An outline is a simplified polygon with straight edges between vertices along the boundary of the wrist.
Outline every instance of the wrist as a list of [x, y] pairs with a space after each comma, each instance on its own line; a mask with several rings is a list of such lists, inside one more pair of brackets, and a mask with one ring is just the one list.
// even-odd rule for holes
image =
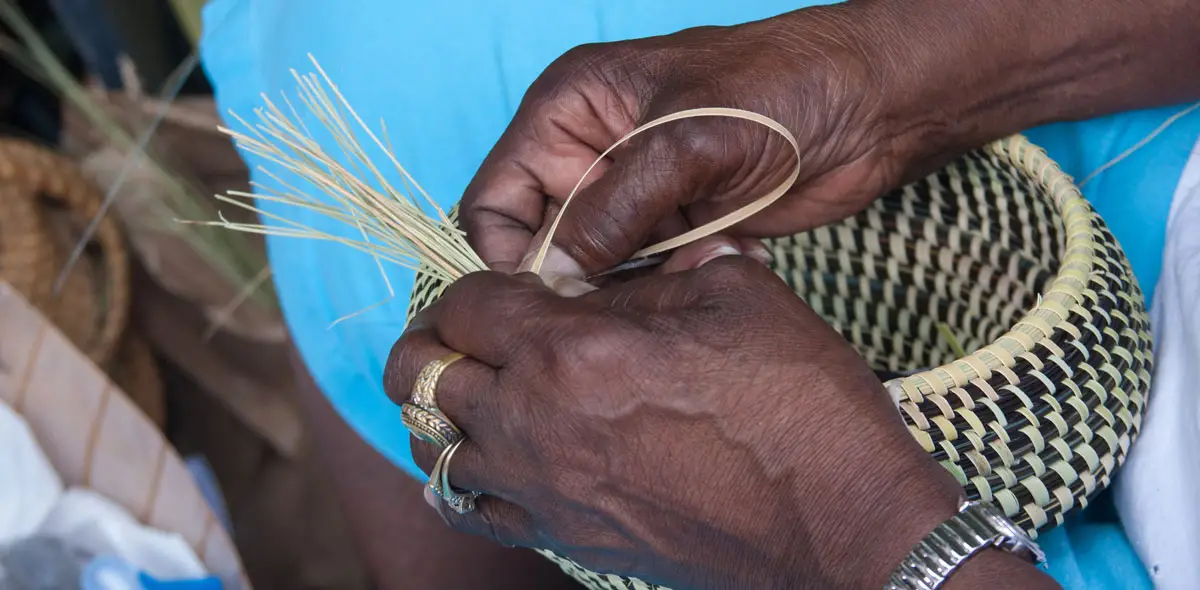
[[991, 547], [973, 556], [955, 570], [943, 585], [941, 590], [973, 590], [997, 588], [1020, 588], [1028, 590], [1048, 590], [1060, 587], [1051, 577], [1027, 561], [1011, 553]]
[[887, 101], [883, 116], [895, 152], [908, 156], [911, 177], [924, 174], [945, 163], [945, 159], [1003, 137], [1051, 122], [1084, 119], [1129, 109], [1163, 104], [1190, 96], [1186, 87], [1162, 89], [1172, 85], [1156, 69], [1140, 67], [1132, 58], [1140, 54], [1151, 60], [1156, 54], [1150, 38], [1164, 27], [1138, 12], [1153, 11], [1156, 17], [1184, 18], [1198, 14], [1195, 8], [1171, 8], [1166, 0], [1132, 11], [1107, 3], [1099, 7], [1089, 0], [1069, 0], [1053, 3], [1019, 0], [1000, 2], [973, 0], [949, 5], [939, 0], [850, 0], [857, 20], [867, 24], [862, 42], [883, 73]]
[[[751, 25], [755, 34], [768, 38], [786, 64], [800, 65], [786, 76], [801, 85], [828, 78], [859, 92], [862, 101], [852, 111], [863, 119], [855, 123], [871, 130], [871, 142], [880, 146], [909, 182], [944, 164], [945, 159], [1058, 116], [1052, 109], [1061, 102], [1043, 99], [1055, 91], [1057, 78], [1044, 73], [1031, 78], [1025, 71], [1037, 71], [1039, 49], [1021, 41], [1022, 31], [987, 31], [991, 17], [987, 3], [970, 2], [949, 6], [937, 0], [852, 0], [842, 3], [802, 9]], [[826, 62], [834, 68], [828, 72], [816, 71]], [[838, 94], [837, 87], [825, 91]]]
[[1069, 84], [1107, 58], [1095, 50], [1065, 60], [1063, 43], [1047, 40], [1064, 26], [1042, 32], [1004, 2], [963, 2], [950, 7], [936, 0], [860, 0], [854, 3], [860, 19], [871, 24], [866, 49], [884, 73], [883, 91], [888, 98], [883, 116], [894, 151], [906, 156], [910, 177], [918, 177], [943, 164], [945, 159], [1028, 128], [1063, 118], [1074, 108], [1066, 98]]
[[924, 457], [917, 457], [925, 461], [913, 461], [907, 469], [898, 469], [863, 482], [856, 493], [848, 494], [841, 511], [843, 518], [836, 539], [830, 546], [841, 548], [841, 553], [832, 555], [828, 564], [831, 578], [841, 582], [837, 587], [856, 588], [881, 588], [895, 568], [928, 533], [957, 512], [962, 496], [962, 489], [943, 468]]

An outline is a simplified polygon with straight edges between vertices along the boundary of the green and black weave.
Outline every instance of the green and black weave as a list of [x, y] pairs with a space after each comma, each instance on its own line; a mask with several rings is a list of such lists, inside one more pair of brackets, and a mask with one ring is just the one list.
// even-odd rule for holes
[[[888, 194], [861, 214], [837, 224], [766, 242], [774, 254], [773, 269], [878, 370], [898, 372], [935, 367], [888, 383], [899, 399], [899, 413], [916, 439], [960, 481], [969, 497], [992, 502], [1033, 535], [1061, 524], [1066, 513], [1083, 507], [1109, 484], [1140, 428], [1152, 370], [1152, 340], [1143, 296], [1120, 246], [1072, 182], [1045, 154], [1022, 137], [1012, 137], [971, 153], [926, 178]], [[585, 586], [594, 590], [661, 588], [637, 580], [591, 572], [566, 558], [544, 553]], [[446, 286], [429, 275], [418, 275], [409, 314], [433, 302]], [[959, 359], [938, 326], [942, 323], [969, 354]]]

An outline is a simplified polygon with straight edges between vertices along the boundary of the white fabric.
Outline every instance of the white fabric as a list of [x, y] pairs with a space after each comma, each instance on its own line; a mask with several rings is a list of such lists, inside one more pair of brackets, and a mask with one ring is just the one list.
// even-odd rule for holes
[[1200, 590], [1200, 389], [1200, 246], [1200, 142], [1197, 143], [1177, 189], [1170, 214], [1162, 271], [1151, 311], [1156, 347], [1154, 378], [1142, 432], [1114, 484], [1115, 501], [1129, 540], [1148, 569], [1156, 587], [1166, 590]]
[[72, 488], [65, 492], [39, 529], [39, 534], [58, 538], [68, 543], [97, 555], [116, 555], [157, 579], [192, 579], [206, 576], [207, 572], [193, 550], [181, 535], [152, 529], [141, 524], [121, 506], [88, 489]]
[[43, 452], [24, 419], [4, 403], [0, 401], [0, 546], [33, 534], [44, 519], [50, 512], [62, 493], [63, 485], [56, 471]]

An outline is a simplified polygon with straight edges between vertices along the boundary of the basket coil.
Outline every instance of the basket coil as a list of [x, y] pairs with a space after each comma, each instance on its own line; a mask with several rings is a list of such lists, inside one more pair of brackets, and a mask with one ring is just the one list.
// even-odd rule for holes
[[[1070, 179], [1038, 148], [1019, 135], [969, 153], [936, 173], [889, 194], [852, 219], [793, 236], [765, 241], [774, 254], [773, 269], [877, 370], [898, 372], [934, 367], [888, 383], [900, 397], [899, 412], [915, 439], [961, 483], [968, 497], [995, 504], [1032, 535], [1062, 524], [1066, 513], [1083, 507], [1109, 484], [1140, 428], [1152, 370], [1153, 344], [1143, 296], [1119, 244]], [[661, 589], [632, 578], [594, 573], [570, 560], [542, 551], [584, 586], [596, 590]], [[410, 315], [431, 304], [447, 286], [430, 275], [418, 274], [410, 305]], [[938, 326], [945, 326], [970, 354], [958, 359]]]
[[0, 207], [4, 214], [0, 222], [0, 275], [41, 310], [99, 365], [105, 365], [115, 352], [127, 325], [130, 300], [129, 256], [119, 227], [110, 215], [101, 219], [92, 242], [100, 253], [94, 273], [87, 273], [89, 260], [82, 260], [72, 269], [59, 293], [54, 293], [54, 285], [77, 237], [57, 232], [50, 215], [52, 208], [63, 210], [79, 230], [98, 213], [103, 201], [103, 194], [84, 175], [74, 162], [37, 145], [15, 138], [0, 138]]
[[151, 349], [138, 335], [127, 329], [131, 286], [128, 254], [119, 225], [112, 216], [103, 217], [90, 244], [96, 251], [89, 249], [67, 274], [57, 294], [53, 288], [83, 228], [98, 212], [105, 197], [72, 161], [36, 144], [14, 138], [0, 138], [0, 277], [37, 308], [97, 365], [108, 371], [160, 428], [165, 422], [163, 388]]

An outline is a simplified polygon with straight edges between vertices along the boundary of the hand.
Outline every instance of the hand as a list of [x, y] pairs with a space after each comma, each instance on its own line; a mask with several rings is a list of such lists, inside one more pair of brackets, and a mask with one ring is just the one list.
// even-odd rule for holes
[[[752, 110], [784, 124], [802, 143], [801, 175], [790, 194], [734, 229], [739, 236], [763, 237], [797, 232], [848, 216], [885, 191], [929, 171], [950, 156], [1038, 124], [1195, 100], [1200, 96], [1200, 76], [1178, 74], [1197, 70], [1195, 26], [1200, 3], [1162, 0], [1147, 3], [1083, 0], [1059, 2], [964, 2], [952, 8], [936, 0], [859, 0], [812, 8], [738, 26], [698, 28], [660, 37], [578, 47], [554, 62], [530, 88], [517, 114], [463, 196], [463, 222], [473, 246], [494, 269], [511, 272], [543, 241], [547, 222], [596, 156], [641, 123], [684, 109], [719, 106]], [[639, 248], [729, 213], [778, 185], [795, 163], [789, 145], [768, 131], [749, 122], [704, 118], [673, 122], [636, 138], [592, 172], [555, 236], [545, 270], [577, 278], [618, 265]]]
[[[446, 369], [437, 386], [438, 405], [469, 437], [452, 462], [451, 481], [457, 487], [484, 492], [475, 512], [462, 516], [441, 510], [452, 526], [508, 544], [548, 549], [597, 571], [621, 573], [678, 588], [794, 588], [881, 587], [890, 571], [922, 536], [955, 511], [960, 488], [912, 439], [880, 383], [856, 352], [765, 267], [738, 256], [725, 256], [690, 271], [642, 279], [569, 298], [558, 296], [531, 274], [474, 273], [453, 284], [440, 301], [417, 317], [396, 345], [384, 380], [388, 393], [397, 402], [406, 401], [421, 366], [454, 350], [470, 356]], [[437, 456], [432, 447], [414, 441], [414, 458], [428, 472]]]
[[[738, 226], [735, 235], [758, 237], [793, 233], [851, 215], [900, 181], [926, 145], [909, 138], [893, 116], [902, 103], [891, 59], [880, 59], [873, 41], [880, 27], [853, 3], [847, 6], [821, 7], [747, 25], [693, 29], [663, 37], [579, 47], [560, 58], [533, 84], [511, 124], [466, 191], [462, 207], [463, 224], [476, 250], [493, 269], [513, 272], [543, 239], [545, 228], [563, 200], [599, 154], [640, 123], [689, 108], [720, 106], [751, 110], [779, 121], [799, 138], [802, 152], [801, 176], [793, 190], [771, 208]], [[552, 274], [580, 277], [616, 266], [639, 248], [730, 213], [779, 185], [796, 165], [792, 148], [770, 130], [749, 122], [708, 117], [673, 122], [636, 137], [595, 170], [564, 216], [545, 268]]]

